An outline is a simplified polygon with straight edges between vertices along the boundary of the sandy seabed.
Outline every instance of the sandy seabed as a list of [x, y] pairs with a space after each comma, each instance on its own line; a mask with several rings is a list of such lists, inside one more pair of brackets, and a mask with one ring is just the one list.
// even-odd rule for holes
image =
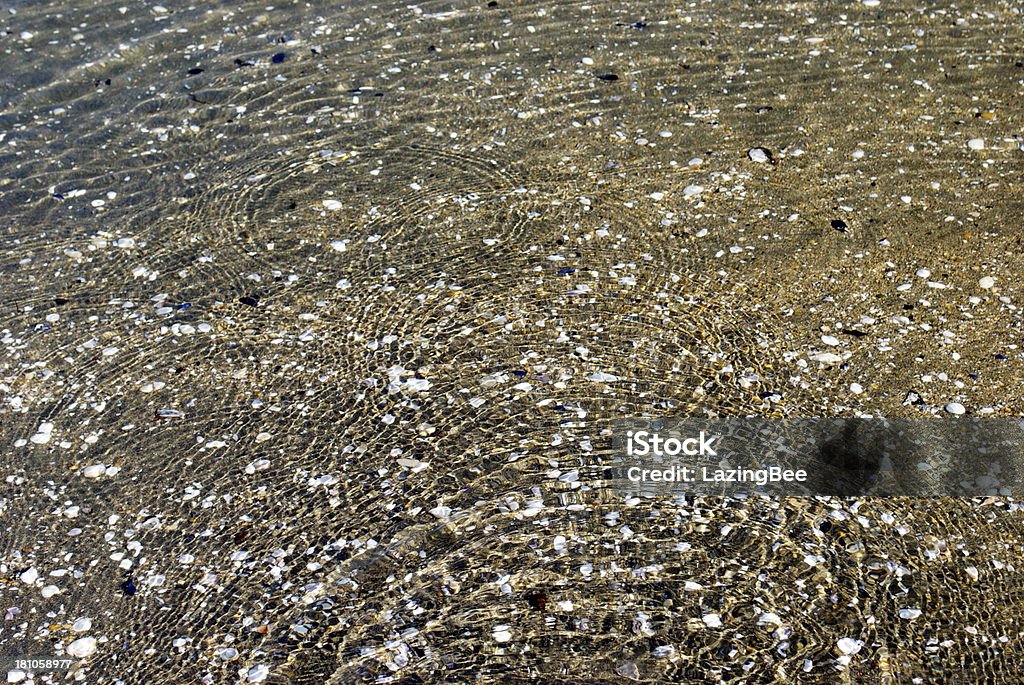
[[[1022, 403], [1021, 183], [1024, 18], [1016, 3], [854, 3], [549, 3], [499, 2], [353, 3], [20, 3], [4, 9], [0, 81], [0, 645], [9, 682], [120, 683], [1020, 683], [1024, 521], [1014, 498], [624, 498], [603, 480], [612, 419], [669, 416], [1019, 416]], [[21, 657], [72, 659], [71, 669], [32, 674], [13, 663]]]

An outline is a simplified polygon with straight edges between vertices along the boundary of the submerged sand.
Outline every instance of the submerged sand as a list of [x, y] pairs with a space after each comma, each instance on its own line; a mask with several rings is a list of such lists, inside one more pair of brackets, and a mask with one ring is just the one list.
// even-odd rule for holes
[[1013, 499], [740, 499], [623, 497], [604, 480], [612, 419], [635, 416], [1019, 416], [1022, 404], [1021, 302], [1022, 14], [1011, 2], [960, 6], [911, 3], [499, 3], [132, 5], [85, 3], [19, 5], [5, 16], [0, 183], [0, 612], [0, 654], [75, 657], [72, 672], [34, 678], [98, 683], [615, 683], [1018, 683], [1024, 612], [1021, 509]]

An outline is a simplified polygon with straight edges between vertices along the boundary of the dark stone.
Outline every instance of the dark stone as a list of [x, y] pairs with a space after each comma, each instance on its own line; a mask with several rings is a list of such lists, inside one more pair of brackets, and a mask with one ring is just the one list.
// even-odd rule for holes
[[917, 392], [913, 390], [907, 391], [907, 393], [903, 401], [903, 405], [907, 405], [922, 406], [926, 404], [922, 396]]
[[848, 225], [843, 220], [839, 219], [833, 219], [831, 222], [831, 227], [836, 230], [842, 232], [846, 232], [848, 229]]
[[619, 80], [619, 78], [616, 74], [610, 73], [604, 74], [598, 74], [597, 78], [601, 80], [610, 82]]
[[199, 67], [195, 67], [190, 69], [187, 72], [188, 75], [197, 75], [203, 73], [205, 70]]
[[274, 54], [271, 58], [271, 62], [275, 64], [279, 64], [284, 62], [287, 57], [287, 53], [281, 52]]
[[137, 594], [137, 588], [134, 583], [132, 578], [129, 578], [120, 584], [120, 588], [126, 596], [131, 596]]
[[253, 307], [256, 307], [258, 304], [258, 296], [252, 295], [254, 296], [246, 296], [240, 297], [238, 301], [242, 304]]
[[541, 591], [531, 591], [526, 594], [525, 598], [531, 608], [542, 611], [546, 608], [547, 600], [547, 596], [545, 592]]

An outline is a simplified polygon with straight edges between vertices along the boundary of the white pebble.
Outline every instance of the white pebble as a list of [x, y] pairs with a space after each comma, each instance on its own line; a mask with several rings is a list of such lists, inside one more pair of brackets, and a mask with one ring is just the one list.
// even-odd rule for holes
[[23, 583], [28, 584], [32, 584], [38, 579], [39, 575], [38, 571], [35, 567], [31, 567], [19, 575], [19, 578]]
[[923, 612], [919, 609], [909, 608], [904, 608], [899, 610], [899, 614], [900, 618], [908, 620], [912, 620], [917, 618], [921, 616]]
[[336, 211], [341, 209], [343, 205], [340, 201], [331, 199], [323, 200], [322, 203], [325, 208], [330, 211]]
[[995, 278], [990, 276], [986, 276], [979, 279], [978, 284], [982, 289], [988, 289], [992, 288], [995, 284]]
[[973, 150], [983, 150], [985, 147], [985, 143], [984, 139], [980, 138], [973, 138], [968, 141], [968, 147]]
[[106, 472], [106, 466], [102, 464], [94, 464], [83, 469], [82, 473], [84, 477], [94, 479], [103, 476]]
[[689, 197], [697, 195], [704, 191], [704, 187], [700, 185], [696, 184], [692, 184], [686, 186], [683, 191], [684, 197]]
[[721, 627], [722, 623], [721, 619], [719, 614], [713, 613], [707, 613], [702, 618], [703, 623], [708, 627], [712, 628], [716, 628]]
[[42, 588], [41, 593], [44, 599], [48, 599], [60, 593], [60, 589], [56, 586], [51, 584], [46, 586]]
[[83, 617], [76, 620], [72, 626], [72, 630], [75, 632], [85, 632], [92, 628], [92, 620], [87, 617]]
[[831, 346], [836, 346], [840, 345], [840, 341], [836, 337], [829, 335], [821, 335], [821, 341], [825, 344]]
[[847, 637], [837, 640], [837, 647], [841, 654], [848, 655], [856, 654], [863, 647], [863, 641]]
[[748, 149], [748, 156], [750, 160], [759, 163], [765, 163], [769, 161], [768, 155], [764, 148], [758, 147]]
[[855, 382], [850, 384], [849, 388], [852, 393], [857, 394], [863, 394], [863, 387], [858, 383]]
[[78, 658], [85, 658], [95, 653], [97, 648], [97, 642], [95, 638], [91, 637], [83, 637], [74, 641], [68, 646], [66, 650], [69, 655]]
[[945, 411], [951, 414], [958, 415], [962, 415], [966, 413], [966, 408], [962, 404], [955, 402], [950, 402], [945, 407]]
[[493, 636], [496, 642], [502, 643], [509, 642], [512, 638], [512, 634], [507, 625], [500, 625], [494, 627]]
[[617, 381], [620, 379], [615, 375], [603, 372], [596, 372], [589, 375], [588, 379], [595, 382], [604, 382], [608, 383]]
[[266, 665], [260, 664], [249, 669], [247, 673], [247, 681], [255, 683], [264, 681], [270, 673], [270, 668]]
[[922, 268], [917, 270], [916, 275], [921, 278], [927, 279], [931, 274], [930, 270], [926, 268]]

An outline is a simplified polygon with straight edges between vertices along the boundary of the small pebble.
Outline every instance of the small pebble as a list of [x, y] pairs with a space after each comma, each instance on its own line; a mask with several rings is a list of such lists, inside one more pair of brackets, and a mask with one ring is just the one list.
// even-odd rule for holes
[[991, 289], [995, 284], [995, 278], [990, 276], [986, 276], [979, 279], [978, 284], [982, 289]]
[[104, 475], [106, 471], [106, 466], [102, 464], [94, 464], [83, 469], [82, 474], [84, 477], [92, 479], [98, 478]]
[[91, 637], [83, 637], [74, 641], [66, 648], [66, 652], [71, 656], [77, 658], [85, 658], [95, 653], [97, 649], [97, 642], [95, 638]]
[[844, 655], [853, 655], [860, 651], [863, 645], [863, 641], [847, 637], [837, 640], [837, 647], [839, 652]]
[[262, 682], [266, 679], [270, 672], [269, 666], [261, 664], [252, 667], [247, 672], [247, 681], [254, 683]]
[[709, 613], [702, 616], [702, 620], [704, 624], [708, 627], [712, 628], [716, 628], [721, 627], [722, 623], [721, 619], [719, 614], [715, 613]]
[[985, 143], [984, 139], [980, 138], [973, 138], [968, 141], [968, 147], [972, 150], [979, 151], [985, 149]]
[[966, 408], [961, 404], [956, 402], [952, 402], [945, 405], [945, 411], [951, 414], [956, 415], [962, 415], [966, 413]]
[[747, 155], [750, 160], [757, 163], [765, 163], [774, 161], [771, 151], [766, 148], [760, 147], [755, 147], [748, 150]]

